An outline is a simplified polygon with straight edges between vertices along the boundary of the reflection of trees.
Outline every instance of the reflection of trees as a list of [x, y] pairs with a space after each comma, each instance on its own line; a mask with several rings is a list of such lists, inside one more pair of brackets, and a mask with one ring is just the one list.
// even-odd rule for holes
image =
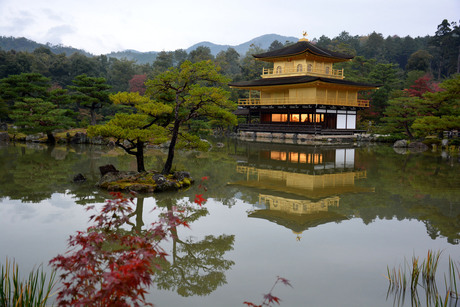
[[[167, 263], [162, 264], [162, 270], [158, 272], [155, 277], [155, 282], [159, 289], [175, 290], [179, 295], [187, 297], [193, 295], [208, 295], [220, 286], [226, 283], [225, 271], [229, 269], [234, 263], [233, 261], [224, 259], [224, 254], [233, 249], [234, 235], [227, 235], [223, 234], [218, 236], [210, 235], [206, 235], [203, 240], [195, 241], [193, 238], [181, 239], [175, 226], [170, 229], [173, 238], [172, 247], [172, 261]], [[209, 213], [205, 207], [195, 208], [188, 206], [186, 209], [186, 215], [183, 219], [189, 223]], [[163, 203], [170, 211], [175, 202], [171, 199], [167, 199]]]
[[365, 223], [369, 223], [377, 218], [384, 219], [391, 219], [396, 217], [398, 220], [415, 218], [425, 223], [428, 235], [434, 239], [440, 236], [447, 237], [448, 242], [456, 244], [460, 238], [460, 194], [458, 189], [460, 168], [460, 163], [443, 160], [438, 153], [434, 154], [429, 153], [400, 155], [396, 154], [391, 147], [384, 146], [375, 148], [371, 151], [365, 150], [359, 150], [357, 156], [357, 163], [364, 166], [367, 170], [368, 179], [363, 184], [376, 186], [375, 194], [370, 195], [362, 194], [342, 196], [340, 211], [362, 218]]
[[[0, 198], [6, 197], [23, 201], [37, 203], [50, 198], [55, 193], [69, 194], [76, 199], [76, 203], [83, 204], [93, 202], [102, 202], [107, 198], [108, 194], [95, 191], [94, 184], [100, 178], [98, 167], [103, 164], [112, 163], [116, 164], [111, 157], [102, 158], [105, 148], [94, 146], [78, 146], [74, 147], [66, 146], [49, 146], [33, 143], [29, 144], [8, 145], [0, 148], [0, 171], [2, 175], [0, 181]], [[83, 173], [89, 181], [82, 183], [73, 183], [72, 179], [77, 173]], [[96, 158], [100, 161], [95, 163]]]
[[43, 146], [36, 145], [37, 148], [29, 148], [22, 146], [9, 146], [2, 149], [2, 154], [1, 161], [9, 161], [4, 167], [8, 169], [2, 169], [3, 177], [0, 197], [8, 197], [12, 199], [19, 199], [25, 202], [39, 202], [45, 199], [50, 198], [53, 193], [65, 191], [69, 181], [69, 172], [75, 159], [71, 157], [67, 157], [65, 151], [60, 152], [53, 147]]

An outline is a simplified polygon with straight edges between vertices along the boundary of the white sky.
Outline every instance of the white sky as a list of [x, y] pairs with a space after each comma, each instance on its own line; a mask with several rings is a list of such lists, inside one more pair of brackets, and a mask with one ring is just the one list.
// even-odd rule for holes
[[85, 50], [97, 55], [127, 49], [142, 51], [168, 51], [182, 48], [185, 49], [198, 42], [209, 41], [218, 44], [238, 45], [261, 35], [273, 33], [288, 36], [301, 37], [303, 31], [308, 31], [308, 39], [319, 38], [322, 34], [332, 38], [346, 30], [351, 35], [366, 35], [375, 31], [384, 35], [415, 36], [434, 35], [438, 25], [445, 19], [458, 22], [460, 18], [460, 0], [249, 0], [232, 0], [226, 1], [210, 0], [24, 0], [0, 0], [0, 36], [25, 37], [41, 43], [61, 44]]

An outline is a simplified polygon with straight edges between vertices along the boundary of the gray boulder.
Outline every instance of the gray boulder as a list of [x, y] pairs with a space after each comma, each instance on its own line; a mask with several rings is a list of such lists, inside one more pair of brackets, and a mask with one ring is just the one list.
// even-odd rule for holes
[[399, 140], [395, 142], [393, 146], [395, 148], [407, 148], [408, 144], [407, 140]]

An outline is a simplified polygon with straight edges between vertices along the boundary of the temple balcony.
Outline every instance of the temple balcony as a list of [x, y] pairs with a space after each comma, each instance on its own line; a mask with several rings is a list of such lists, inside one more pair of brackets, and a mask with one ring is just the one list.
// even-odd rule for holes
[[281, 77], [294, 76], [309, 75], [311, 76], [322, 77], [340, 79], [344, 79], [343, 69], [338, 70], [336, 69], [330, 69], [329, 67], [323, 68], [316, 68], [309, 66], [305, 67], [303, 66], [299, 66], [294, 68], [284, 68], [278, 67], [277, 69], [269, 68], [264, 68], [261, 77], [264, 78], [270, 78]]
[[332, 105], [337, 106], [360, 107], [369, 107], [369, 100], [353, 99], [340, 99], [310, 98], [302, 98], [304, 99], [296, 98], [247, 98], [243, 99], [238, 99], [238, 106], [258, 106], [281, 105]]

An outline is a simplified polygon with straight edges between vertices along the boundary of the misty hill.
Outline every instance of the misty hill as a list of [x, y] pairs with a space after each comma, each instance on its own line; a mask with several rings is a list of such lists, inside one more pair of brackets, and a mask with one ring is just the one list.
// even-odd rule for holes
[[49, 43], [45, 44], [38, 43], [23, 37], [18, 38], [12, 37], [0, 36], [0, 50], [4, 50], [6, 51], [13, 50], [18, 51], [33, 52], [36, 48], [44, 47], [50, 49], [52, 53], [58, 54], [65, 53], [68, 57], [72, 54], [77, 52], [83, 54], [87, 56], [91, 56], [93, 55], [83, 50], [61, 45], [53, 45]]
[[299, 38], [279, 35], [277, 34], [267, 34], [255, 38], [251, 40], [241, 44], [233, 46], [229, 45], [222, 45], [214, 44], [210, 42], [201, 42], [194, 45], [185, 50], [189, 53], [193, 50], [200, 46], [210, 47], [211, 53], [215, 56], [221, 51], [225, 51], [230, 47], [234, 48], [240, 55], [240, 56], [244, 56], [252, 44], [253, 45], [257, 46], [263, 49], [268, 49], [272, 42], [276, 40], [284, 44], [287, 41], [293, 42], [297, 42]]
[[[206, 41], [195, 44], [185, 50], [189, 53], [197, 48], [202, 46], [210, 48], [212, 54], [215, 56], [221, 51], [225, 51], [231, 47], [235, 49], [240, 55], [240, 56], [244, 56], [249, 49], [251, 45], [254, 45], [262, 48], [263, 49], [268, 49], [272, 42], [276, 40], [284, 44], [286, 41], [297, 42], [299, 38], [279, 35], [277, 34], [267, 34], [255, 38], [251, 40], [241, 44], [232, 46], [233, 45], [221, 45]], [[119, 52], [113, 52], [106, 55], [109, 57], [113, 57], [119, 59], [125, 58], [129, 60], [135, 60], [139, 64], [151, 63], [155, 60], [158, 53], [154, 51], [146, 52], [141, 52], [133, 50], [126, 50]]]
[[[187, 53], [189, 53], [200, 46], [209, 47], [213, 56], [217, 55], [220, 51], [224, 51], [231, 47], [235, 49], [243, 57], [252, 45], [254, 45], [266, 50], [275, 39], [284, 44], [286, 41], [296, 42], [299, 38], [285, 36], [274, 34], [265, 34], [238, 45], [221, 45], [210, 42], [200, 42], [186, 49]], [[59, 45], [53, 45], [49, 43], [45, 44], [41, 44], [23, 37], [19, 38], [0, 36], [0, 50], [10, 51], [11, 50], [33, 52], [36, 48], [43, 47], [49, 48], [53, 53], [57, 54], [64, 53], [68, 56], [76, 52], [82, 53], [87, 56], [93, 56], [93, 55], [83, 50]], [[132, 60], [137, 62], [137, 64], [144, 64], [154, 62], [158, 53], [157, 51], [141, 52], [134, 50], [124, 50], [126, 51], [112, 52], [106, 55], [113, 58]]]

